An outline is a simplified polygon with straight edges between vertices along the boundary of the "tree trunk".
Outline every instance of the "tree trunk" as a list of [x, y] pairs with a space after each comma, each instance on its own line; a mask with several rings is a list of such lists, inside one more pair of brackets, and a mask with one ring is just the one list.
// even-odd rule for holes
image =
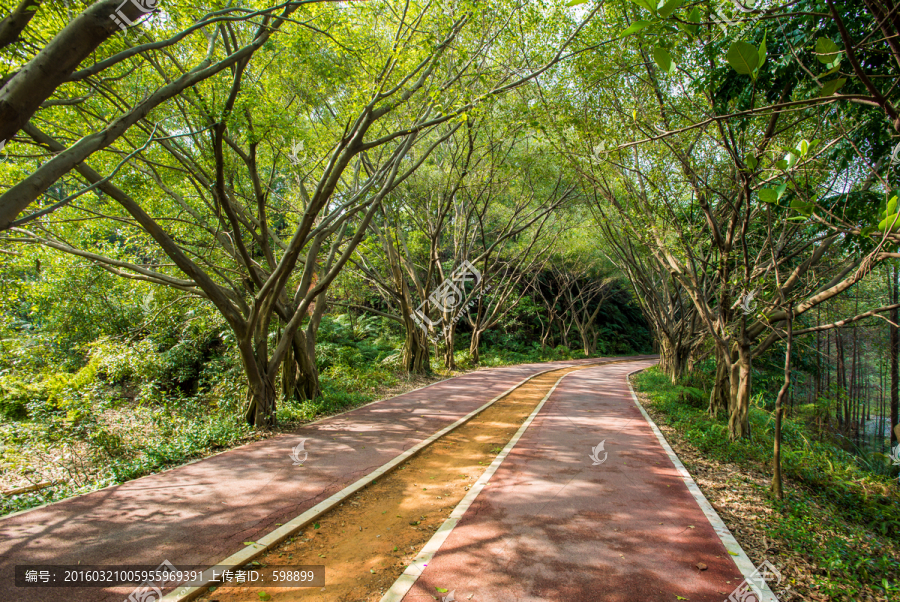
[[294, 344], [286, 353], [282, 367], [282, 399], [296, 398], [295, 394], [297, 374], [297, 370], [296, 361], [294, 355]]
[[312, 400], [321, 395], [318, 370], [315, 359], [315, 338], [308, 332], [299, 331], [295, 333], [292, 348], [296, 371], [295, 384], [293, 394], [296, 400]]
[[444, 355], [444, 359], [445, 367], [449, 370], [455, 370], [456, 368], [454, 352], [454, 347], [455, 329], [452, 324], [447, 326], [444, 335], [444, 339], [446, 347]]
[[587, 356], [591, 355], [592, 352], [590, 340], [590, 333], [589, 333], [585, 327], [579, 328], [579, 331], [582, 342], [582, 347], [585, 354]]
[[276, 417], [276, 393], [274, 380], [266, 373], [266, 363], [265, 358], [259, 358], [252, 342], [252, 334], [238, 340], [238, 348], [248, 382], [247, 403], [245, 414], [246, 421], [252, 426], [263, 428], [274, 426]]
[[426, 374], [430, 373], [430, 358], [429, 347], [427, 336], [423, 330], [409, 318], [408, 314], [404, 314], [405, 335], [405, 339], [401, 354], [401, 359], [404, 370], [408, 373], [421, 374]]
[[547, 327], [546, 331], [543, 335], [541, 341], [541, 346], [542, 354], [545, 350], [549, 340], [552, 333], [552, 329], [554, 321], [553, 315], [551, 314]]
[[[900, 312], [895, 308], [890, 314], [893, 325], [890, 326], [890, 403], [891, 429], [891, 447], [895, 446], [898, 441], [895, 427], [900, 423], [900, 417], [898, 413], [900, 397], [900, 370], [898, 370], [898, 355], [900, 355], [900, 334], [896, 325], [900, 323]], [[898, 267], [893, 265], [892, 274], [891, 291], [892, 303], [897, 304], [900, 297], [900, 283], [898, 277]]]
[[710, 398], [708, 413], [713, 417], [717, 417], [720, 412], [727, 412], [729, 407], [730, 393], [730, 380], [728, 367], [723, 352], [716, 348], [716, 374]]
[[773, 457], [773, 472], [772, 491], [779, 500], [783, 500], [783, 493], [781, 463], [781, 453], [783, 406], [784, 398], [790, 388], [791, 380], [791, 359], [793, 331], [792, 332], [793, 307], [789, 304], [787, 312], [787, 340], [785, 356], [784, 381], [776, 399], [775, 414], [775, 431]]
[[729, 422], [729, 436], [731, 440], [750, 437], [749, 408], [751, 393], [751, 384], [752, 370], [749, 344], [742, 342], [738, 347], [738, 359], [734, 364], [731, 373], [732, 395]]
[[837, 364], [838, 412], [839, 412], [838, 421], [844, 431], [849, 429], [851, 420], [848, 393], [846, 367], [846, 363], [844, 355], [844, 343], [842, 333], [837, 332], [835, 337]]
[[471, 339], [469, 348], [471, 359], [474, 364], [480, 364], [480, 342], [482, 331], [474, 330]]
[[[661, 369], [670, 379], [673, 384], [677, 383], [684, 375], [687, 371], [687, 366], [690, 354], [690, 349], [680, 341], [671, 340], [668, 335], [663, 334], [658, 337]], [[725, 362], [719, 362], [721, 365]]]

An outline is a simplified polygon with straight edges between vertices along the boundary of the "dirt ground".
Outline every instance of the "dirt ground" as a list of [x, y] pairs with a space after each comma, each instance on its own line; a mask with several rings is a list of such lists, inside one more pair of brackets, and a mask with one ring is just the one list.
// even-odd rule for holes
[[531, 380], [465, 424], [428, 447], [393, 472], [358, 493], [309, 527], [258, 560], [263, 566], [263, 575], [284, 565], [324, 565], [326, 586], [322, 588], [220, 587], [199, 599], [204, 602], [246, 602], [272, 599], [278, 601], [312, 600], [334, 602], [377, 601], [401, 574], [510, 439], [534, 408], [562, 375], [587, 366], [552, 371]]

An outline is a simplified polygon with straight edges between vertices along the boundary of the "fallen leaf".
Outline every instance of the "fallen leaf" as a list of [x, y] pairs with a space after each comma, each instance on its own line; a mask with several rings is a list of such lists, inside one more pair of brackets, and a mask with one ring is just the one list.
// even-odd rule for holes
[[697, 563], [696, 566], [698, 569], [702, 571], [707, 570], [708, 566], [701, 562], [699, 563]]
[[265, 592], [263, 591], [262, 591], [258, 593], [258, 596], [260, 600], [265, 601], [271, 600], [271, 596]]

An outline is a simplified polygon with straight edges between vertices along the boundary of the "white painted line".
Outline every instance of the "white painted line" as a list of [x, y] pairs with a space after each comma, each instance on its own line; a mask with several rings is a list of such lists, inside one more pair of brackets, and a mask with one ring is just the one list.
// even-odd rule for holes
[[631, 385], [629, 376], [646, 368], [642, 368], [626, 374], [625, 379], [634, 402], [649, 424], [690, 492], [712, 526], [747, 582], [762, 597], [756, 598], [761, 602], [780, 602], [763, 579], [761, 588], [759, 584], [760, 580], [758, 576], [751, 580], [751, 576], [758, 575], [757, 570], [748, 556], [707, 499], [666, 440], [659, 428], [646, 411], [639, 401]]
[[524, 433], [526, 431], [563, 378], [577, 371], [573, 371], [561, 376], [520, 427], [516, 433], [469, 491], [457, 505], [449, 517], [434, 534], [413, 561], [380, 600], [380, 602], [400, 602], [413, 586], [427, 565], [438, 551], [457, 524]]
[[[214, 564], [220, 569], [224, 566], [231, 568], [239, 568], [260, 556], [309, 524], [318, 517], [332, 509], [379, 477], [389, 472], [418, 452], [443, 436], [464, 424], [527, 382], [546, 373], [574, 366], [558, 366], [533, 374], [470, 413], [424, 440], [360, 479], [286, 523], [240, 551]], [[202, 595], [213, 582], [207, 570], [204, 574], [205, 584], [201, 586], [177, 588], [162, 598], [159, 602], [185, 602]]]

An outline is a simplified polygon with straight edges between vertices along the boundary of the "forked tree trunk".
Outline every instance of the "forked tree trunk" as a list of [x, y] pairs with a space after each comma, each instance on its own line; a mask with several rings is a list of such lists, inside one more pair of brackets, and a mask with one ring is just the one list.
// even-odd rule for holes
[[546, 330], [543, 335], [541, 341], [541, 350], [543, 354], [547, 346], [552, 333], [552, 329], [554, 321], [553, 315], [551, 313], [549, 320]]
[[423, 330], [406, 314], [404, 314], [405, 336], [404, 344], [401, 353], [401, 359], [404, 370], [408, 373], [421, 374], [425, 374], [430, 373], [430, 351], [427, 336]]
[[276, 390], [274, 378], [266, 372], [267, 365], [265, 357], [260, 357], [253, 345], [251, 336], [247, 336], [238, 340], [238, 348], [248, 382], [247, 403], [245, 414], [246, 421], [252, 426], [267, 428], [275, 425], [276, 399]]
[[750, 437], [749, 412], [751, 385], [751, 361], [749, 344], [741, 344], [738, 349], [738, 358], [731, 371], [732, 385], [732, 393], [729, 422], [729, 436], [731, 440]]
[[471, 338], [469, 350], [471, 359], [474, 364], [480, 364], [480, 343], [482, 331], [478, 330], [474, 330]]
[[312, 400], [321, 395], [318, 370], [315, 360], [315, 351], [314, 342], [310, 343], [307, 332], [297, 331], [294, 336], [292, 344], [285, 357], [281, 368], [282, 374], [282, 398], [298, 401]]
[[669, 336], [660, 333], [658, 340], [661, 368], [674, 385], [685, 374], [690, 348], [679, 341], [672, 341]]
[[315, 359], [315, 342], [314, 337], [305, 332], [299, 331], [294, 336], [292, 348], [296, 373], [293, 394], [294, 398], [301, 401], [316, 399], [321, 393], [318, 370]]

